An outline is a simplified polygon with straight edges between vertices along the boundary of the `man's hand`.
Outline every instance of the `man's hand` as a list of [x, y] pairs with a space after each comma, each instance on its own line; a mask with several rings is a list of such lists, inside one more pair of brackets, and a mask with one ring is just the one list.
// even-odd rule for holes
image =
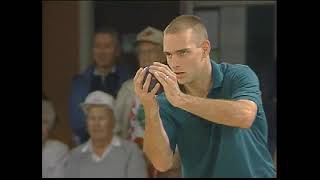
[[154, 74], [154, 75], [161, 84], [162, 84], [166, 97], [171, 104], [176, 107], [178, 107], [180, 102], [183, 95], [178, 85], [176, 77], [176, 74], [172, 72], [170, 68], [166, 65], [156, 62], [154, 62], [153, 65], [150, 66], [149, 71]]
[[148, 89], [151, 81], [151, 74], [148, 74], [144, 84], [142, 85], [143, 80], [147, 70], [140, 68], [137, 72], [134, 78], [134, 86], [135, 92], [139, 98], [145, 110], [146, 124], [145, 128], [144, 137], [143, 150], [156, 168], [160, 171], [165, 171], [169, 169], [172, 165], [173, 152], [170, 147], [169, 139], [162, 124], [159, 112], [159, 107], [158, 103], [156, 99], [156, 93], [160, 87], [160, 85], [158, 82], [153, 89], [148, 93]]
[[146, 67], [145, 69], [139, 68], [134, 78], [134, 89], [136, 94], [140, 99], [141, 102], [144, 107], [157, 106], [158, 106], [157, 102], [155, 98], [155, 95], [159, 88], [160, 88], [160, 84], [158, 82], [155, 86], [148, 94], [148, 89], [150, 84], [151, 78], [151, 74], [148, 74], [146, 80], [144, 84], [142, 86], [142, 82], [146, 73]]

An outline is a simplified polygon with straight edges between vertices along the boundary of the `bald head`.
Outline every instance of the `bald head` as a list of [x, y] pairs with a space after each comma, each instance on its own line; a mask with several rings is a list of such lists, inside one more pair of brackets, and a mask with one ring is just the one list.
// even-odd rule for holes
[[192, 30], [195, 40], [199, 43], [203, 42], [204, 40], [208, 40], [208, 36], [206, 28], [199, 17], [192, 15], [181, 15], [172, 20], [169, 25], [165, 28], [164, 33], [165, 34], [173, 34], [183, 32], [190, 29]]

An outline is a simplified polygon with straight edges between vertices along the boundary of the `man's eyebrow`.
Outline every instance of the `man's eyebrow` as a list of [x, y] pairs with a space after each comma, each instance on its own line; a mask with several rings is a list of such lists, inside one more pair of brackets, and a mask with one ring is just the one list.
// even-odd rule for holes
[[[173, 52], [174, 53], [178, 52], [182, 52], [190, 49], [191, 48], [182, 48], [184, 49], [180, 49]], [[163, 52], [166, 54], [172, 54], [172, 53], [165, 51]]]

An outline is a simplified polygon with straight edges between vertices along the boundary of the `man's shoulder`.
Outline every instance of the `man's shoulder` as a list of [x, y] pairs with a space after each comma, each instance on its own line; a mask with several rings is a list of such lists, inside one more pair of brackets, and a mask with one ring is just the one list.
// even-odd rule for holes
[[121, 146], [119, 146], [125, 149], [129, 152], [134, 151], [138, 150], [136, 149], [140, 150], [137, 144], [131, 141], [121, 138], [119, 138], [120, 142], [121, 142]]
[[221, 67], [224, 68], [225, 72], [224, 74], [227, 79], [229, 78], [235, 80], [233, 79], [239, 78], [243, 76], [255, 76], [255, 74], [253, 70], [247, 65], [243, 64], [237, 64], [221, 63]]
[[120, 76], [124, 76], [128, 78], [128, 77], [132, 77], [134, 74], [134, 70], [127, 65], [119, 63], [118, 63], [115, 65], [116, 69], [116, 74], [117, 72]]
[[136, 143], [133, 142], [119, 137], [117, 137], [120, 143], [121, 144], [117, 146], [113, 146], [114, 150], [114, 154], [115, 153], [119, 156], [126, 157], [134, 155], [134, 156], [138, 155], [142, 155], [142, 151], [141, 150]]
[[70, 152], [70, 158], [73, 159], [79, 156], [80, 156], [80, 153], [81, 155], [84, 151], [85, 146], [87, 146], [87, 142], [84, 143], [79, 145], [73, 148]]
[[47, 141], [43, 150], [43, 155], [44, 161], [53, 163], [60, 159], [61, 157], [65, 157], [68, 154], [69, 150], [68, 146], [61, 142], [56, 140], [47, 140]]
[[133, 80], [134, 79], [130, 79], [128, 80], [123, 83], [121, 88], [129, 90], [133, 90], [134, 89], [133, 85], [134, 87]]
[[121, 63], [116, 63], [115, 66], [118, 70], [128, 70], [129, 68], [129, 66], [125, 64]]
[[224, 67], [224, 65], [227, 70], [227, 72], [236, 72], [244, 70], [251, 69], [248, 65], [242, 64], [233, 64], [222, 62], [224, 63], [220, 63], [221, 66]]
[[86, 69], [79, 73], [73, 76], [72, 81], [75, 82], [81, 81], [86, 79], [90, 77], [91, 74], [92, 76], [94, 69], [94, 65], [92, 64], [93, 65], [89, 65]]
[[128, 100], [128, 98], [131, 99], [135, 96], [133, 81], [134, 80], [130, 79], [128, 80], [123, 83], [122, 83], [121, 87], [118, 92], [116, 100], [116, 102], [122, 102]]
[[68, 151], [68, 146], [65, 144], [57, 140], [49, 139], [51, 140], [47, 140], [45, 147], [47, 149], [51, 151], [59, 152], [63, 152]]

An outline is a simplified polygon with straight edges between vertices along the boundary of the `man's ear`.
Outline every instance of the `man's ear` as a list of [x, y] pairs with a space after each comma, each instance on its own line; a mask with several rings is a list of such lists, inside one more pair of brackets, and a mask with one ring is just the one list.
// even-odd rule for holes
[[209, 40], [205, 40], [202, 44], [203, 54], [203, 58], [207, 57], [208, 56], [209, 56], [211, 48], [210, 41]]

